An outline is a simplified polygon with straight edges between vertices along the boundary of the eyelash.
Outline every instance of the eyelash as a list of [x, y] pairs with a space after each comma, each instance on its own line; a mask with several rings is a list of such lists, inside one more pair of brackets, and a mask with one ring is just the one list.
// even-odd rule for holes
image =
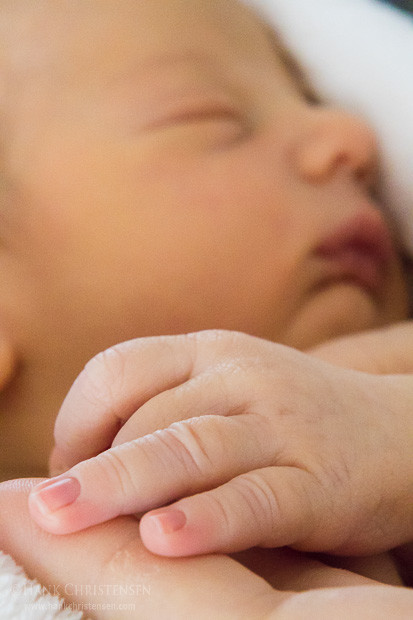
[[[226, 145], [231, 145], [242, 140], [250, 131], [246, 121], [238, 111], [229, 108], [211, 107], [212, 108], [186, 110], [169, 115], [153, 124], [150, 129], [173, 129], [180, 127], [189, 129], [203, 123], [226, 123], [231, 124], [235, 131], [231, 131], [229, 135], [221, 136], [219, 141]], [[209, 135], [212, 141], [214, 141], [215, 135], [213, 131]]]
[[242, 123], [241, 115], [234, 110], [227, 108], [211, 108], [209, 109], [196, 109], [196, 108], [170, 114], [168, 114], [165, 118], [158, 121], [151, 126], [153, 128], [159, 128], [174, 127], [181, 124], [184, 125], [191, 123], [214, 121], [229, 121]]

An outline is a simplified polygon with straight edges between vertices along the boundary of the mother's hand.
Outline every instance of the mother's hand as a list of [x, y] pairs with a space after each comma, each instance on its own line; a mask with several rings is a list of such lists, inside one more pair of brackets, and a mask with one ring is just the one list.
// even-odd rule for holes
[[[18, 480], [0, 484], [0, 549], [12, 555], [18, 563], [24, 566], [29, 576], [37, 578], [42, 584], [60, 592], [68, 602], [89, 605], [113, 605], [112, 609], [97, 609], [96, 618], [133, 618], [137, 617], [178, 620], [184, 617], [209, 618], [234, 618], [292, 620], [309, 617], [360, 618], [409, 618], [413, 603], [413, 593], [403, 589], [376, 585], [373, 581], [347, 572], [329, 568], [307, 558], [300, 558], [281, 551], [281, 562], [275, 574], [273, 569], [275, 556], [259, 552], [258, 563], [264, 575], [272, 581], [279, 590], [233, 559], [219, 555], [177, 559], [160, 558], [149, 553], [140, 543], [137, 521], [132, 517], [123, 517], [69, 536], [53, 536], [40, 529], [30, 518], [27, 508], [27, 497], [30, 489], [39, 480]], [[329, 586], [329, 590], [313, 590], [299, 594], [282, 590], [299, 590]], [[341, 589], [342, 585], [354, 587]]]
[[[88, 603], [130, 604], [133, 608], [123, 613], [119, 606], [115, 617], [180, 618], [243, 617], [245, 610], [256, 610], [256, 617], [262, 617], [286, 597], [273, 592], [267, 583], [233, 560], [223, 555], [180, 560], [158, 558], [146, 551], [140, 541], [137, 520], [132, 517], [121, 518], [70, 536], [53, 536], [42, 531], [31, 518], [27, 509], [27, 496], [30, 489], [38, 480], [19, 480], [0, 484], [0, 548], [13, 556], [16, 562], [24, 566], [29, 576], [37, 578], [42, 584], [58, 590], [69, 602]], [[100, 618], [113, 617], [115, 611], [102, 611], [96, 614]]]

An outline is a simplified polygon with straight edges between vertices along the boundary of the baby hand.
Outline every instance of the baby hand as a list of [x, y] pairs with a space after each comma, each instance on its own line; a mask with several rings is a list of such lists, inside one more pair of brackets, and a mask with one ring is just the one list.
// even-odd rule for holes
[[203, 332], [184, 336], [139, 339], [118, 345], [93, 359], [77, 379], [60, 410], [55, 429], [54, 465], [70, 471], [33, 489], [29, 501], [31, 514], [39, 524], [52, 533], [69, 533], [123, 514], [145, 513], [139, 526], [144, 544], [155, 553], [173, 556], [235, 551], [254, 546], [275, 547], [288, 545], [300, 550], [365, 555], [387, 550], [412, 538], [412, 467], [413, 439], [411, 414], [412, 378], [374, 375], [339, 368], [287, 347], [233, 332]]

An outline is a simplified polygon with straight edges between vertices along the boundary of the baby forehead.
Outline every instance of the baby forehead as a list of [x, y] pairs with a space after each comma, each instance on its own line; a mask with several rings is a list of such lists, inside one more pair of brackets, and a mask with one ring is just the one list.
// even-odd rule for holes
[[257, 35], [260, 29], [250, 10], [236, 0], [154, 0], [33, 0], [0, 0], [0, 43], [2, 60], [9, 59], [16, 65], [32, 66], [36, 64], [56, 65], [69, 60], [73, 67], [74, 62], [89, 58], [89, 62], [101, 60], [108, 56], [113, 65], [126, 53], [132, 50], [138, 55], [151, 50], [157, 51], [161, 47], [175, 47], [180, 40], [196, 41], [198, 46], [203, 45], [202, 34], [225, 37], [242, 47], [248, 40], [245, 34], [249, 30], [249, 40], [253, 33]]
[[[24, 71], [39, 70], [47, 66], [47, 70], [69, 61], [73, 67], [77, 58], [85, 57], [85, 52], [92, 54], [100, 39], [106, 38], [106, 45], [110, 44], [110, 35], [115, 36], [120, 22], [121, 11], [110, 13], [110, 25], [104, 38], [103, 30], [109, 15], [109, 9], [112, 3], [108, 0], [93, 2], [86, 0], [0, 0], [0, 56], [4, 66], [10, 65], [11, 69]], [[128, 4], [127, 0], [119, 0], [119, 6]]]
[[119, 107], [119, 98], [129, 101], [131, 88], [139, 99], [136, 87], [149, 77], [172, 80], [176, 65], [182, 68], [181, 78], [187, 75], [185, 67], [190, 66], [190, 75], [197, 75], [197, 84], [203, 74], [231, 81], [239, 72], [239, 67], [247, 67], [248, 74], [260, 67], [272, 65], [277, 54], [267, 26], [248, 8], [235, 0], [129, 0], [0, 0], [0, 27], [5, 33], [0, 45], [3, 49], [7, 75], [3, 109], [7, 107], [16, 118], [21, 118], [12, 110], [17, 107], [25, 110], [23, 101], [31, 105], [34, 96], [43, 110], [45, 106], [55, 111], [67, 106], [82, 106], [86, 103]]

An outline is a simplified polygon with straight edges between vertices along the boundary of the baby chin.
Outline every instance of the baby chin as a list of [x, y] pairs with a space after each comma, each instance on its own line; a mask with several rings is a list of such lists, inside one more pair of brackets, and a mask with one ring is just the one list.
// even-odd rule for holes
[[364, 287], [350, 280], [344, 280], [332, 283], [315, 292], [311, 296], [302, 306], [287, 330], [283, 342], [288, 345], [304, 350], [333, 338], [379, 327], [394, 322], [394, 313], [389, 312], [386, 303], [380, 300]]

